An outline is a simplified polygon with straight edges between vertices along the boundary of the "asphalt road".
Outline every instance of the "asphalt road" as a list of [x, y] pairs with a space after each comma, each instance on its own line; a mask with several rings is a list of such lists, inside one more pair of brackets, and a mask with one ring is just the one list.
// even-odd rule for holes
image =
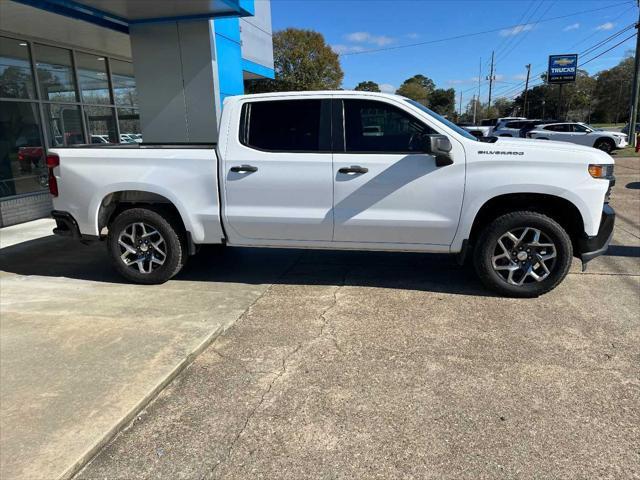
[[[293, 264], [238, 320], [185, 370], [77, 476], [82, 479], [181, 478], [196, 479], [309, 478], [640, 478], [640, 160], [618, 160], [613, 205], [619, 216], [610, 254], [593, 261], [587, 273], [580, 272], [577, 260], [564, 284], [544, 297], [528, 300], [497, 298], [483, 288], [469, 269], [457, 267], [450, 258], [424, 255], [333, 252], [289, 252]], [[206, 280], [218, 257], [204, 251], [175, 282]], [[259, 281], [248, 271], [235, 273], [249, 282]], [[228, 251], [229, 259], [242, 258], [248, 251]]]

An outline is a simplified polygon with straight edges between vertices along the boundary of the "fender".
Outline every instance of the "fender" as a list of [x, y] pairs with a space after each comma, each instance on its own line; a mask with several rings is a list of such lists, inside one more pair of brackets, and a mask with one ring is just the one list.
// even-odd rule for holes
[[587, 233], [595, 231], [597, 233], [600, 221], [600, 217], [594, 218], [589, 208], [582, 198], [571, 191], [550, 185], [542, 185], [536, 184], [524, 185], [520, 184], [515, 186], [511, 185], [504, 185], [493, 188], [484, 192], [482, 196], [476, 195], [472, 200], [467, 203], [467, 198], [463, 204], [461, 217], [459, 226], [451, 246], [450, 253], [457, 253], [462, 250], [463, 242], [469, 238], [474, 221], [480, 210], [486, 203], [493, 199], [502, 195], [513, 194], [540, 194], [558, 197], [570, 202], [577, 208], [580, 214]]

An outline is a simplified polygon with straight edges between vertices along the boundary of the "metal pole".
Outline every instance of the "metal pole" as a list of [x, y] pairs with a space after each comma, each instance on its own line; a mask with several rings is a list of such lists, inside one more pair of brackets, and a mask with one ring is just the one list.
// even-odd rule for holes
[[558, 121], [562, 121], [562, 110], [561, 106], [562, 98], [562, 89], [563, 85], [561, 82], [559, 85], [558, 94], [557, 117]]
[[494, 51], [492, 51], [491, 64], [490, 68], [489, 83], [488, 105], [488, 109], [490, 109], [491, 105], [492, 88], [494, 73]]
[[473, 123], [475, 126], [476, 122], [476, 116], [477, 104], [475, 95], [474, 93], [472, 101], [473, 107]]
[[527, 118], [527, 101], [528, 87], [530, 75], [531, 64], [526, 64], [527, 72], [526, 81], [524, 94], [523, 109], [523, 116]]
[[[630, 109], [629, 126], [628, 137], [629, 143], [632, 147], [636, 147], [636, 125], [638, 114], [639, 81], [640, 73], [640, 60], [639, 56], [640, 52], [640, 11], [639, 16], [638, 23], [636, 23], [636, 46], [635, 57], [634, 76], [632, 85]], [[640, 0], [639, 3], [639, 8], [640, 6]]]
[[462, 91], [460, 93], [460, 98], [459, 111], [459, 115], [462, 115], [462, 102], [463, 98]]
[[[479, 67], [478, 84], [478, 92], [477, 99], [479, 103], [480, 100], [481, 85], [482, 65], [482, 58], [480, 57]], [[473, 120], [473, 124], [476, 125], [477, 104], [474, 100]]]

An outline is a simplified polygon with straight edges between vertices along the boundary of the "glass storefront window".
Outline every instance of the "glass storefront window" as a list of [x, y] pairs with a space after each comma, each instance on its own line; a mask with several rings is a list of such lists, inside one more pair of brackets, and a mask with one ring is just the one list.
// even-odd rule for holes
[[93, 104], [111, 104], [106, 65], [107, 61], [105, 57], [78, 52], [76, 55], [76, 61], [77, 75], [83, 102]]
[[84, 106], [84, 110], [88, 132], [89, 142], [93, 144], [110, 143], [118, 143], [117, 135], [116, 124], [114, 113], [114, 108], [108, 107], [88, 106]]
[[74, 102], [79, 100], [78, 99], [72, 68], [71, 52], [67, 49], [37, 44], [34, 47], [35, 51], [36, 67], [40, 89], [41, 100]]
[[56, 104], [44, 104], [45, 116], [45, 122], [49, 139], [49, 147], [57, 147], [85, 143], [83, 133], [81, 116], [79, 107], [74, 105]]
[[0, 97], [11, 98], [31, 99], [35, 98], [35, 91], [28, 44], [24, 41], [5, 37], [0, 37]]
[[120, 130], [120, 139], [121, 143], [142, 143], [142, 138], [140, 124], [139, 114], [136, 109], [124, 108], [118, 108], [118, 118]]
[[42, 141], [38, 107], [36, 103], [1, 101], [0, 106], [0, 198], [15, 195], [43, 190], [47, 188], [47, 171], [45, 163], [45, 155]]
[[137, 107], [137, 93], [135, 80], [133, 72], [133, 65], [128, 62], [112, 59], [110, 62], [115, 104], [119, 106], [126, 106]]

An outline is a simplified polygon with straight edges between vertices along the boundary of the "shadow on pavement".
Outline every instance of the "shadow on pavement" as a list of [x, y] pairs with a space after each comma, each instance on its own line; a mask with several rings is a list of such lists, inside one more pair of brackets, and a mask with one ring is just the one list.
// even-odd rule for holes
[[[445, 255], [387, 252], [374, 252], [253, 248], [221, 248], [213, 246], [204, 246], [196, 256], [190, 258], [182, 272], [173, 281], [222, 282], [253, 284], [332, 285], [345, 285], [416, 290], [480, 296], [493, 296], [479, 282], [471, 268], [458, 266], [453, 257]], [[0, 270], [17, 274], [57, 277], [112, 283], [127, 283], [112, 269], [104, 243], [83, 244], [56, 237], [52, 235], [0, 249]]]
[[[470, 266], [461, 267], [456, 264], [453, 256], [415, 253], [280, 249], [258, 248], [221, 248], [214, 246], [204, 246], [196, 256], [190, 258], [182, 272], [173, 279], [177, 281], [222, 282], [252, 284], [341, 285], [404, 289], [481, 296], [493, 296], [479, 282]], [[104, 243], [83, 244], [56, 237], [52, 235], [0, 249], [0, 270], [17, 274], [59, 277], [111, 283], [127, 283], [112, 269]], [[606, 255], [621, 257], [640, 257], [640, 247], [612, 245]]]

